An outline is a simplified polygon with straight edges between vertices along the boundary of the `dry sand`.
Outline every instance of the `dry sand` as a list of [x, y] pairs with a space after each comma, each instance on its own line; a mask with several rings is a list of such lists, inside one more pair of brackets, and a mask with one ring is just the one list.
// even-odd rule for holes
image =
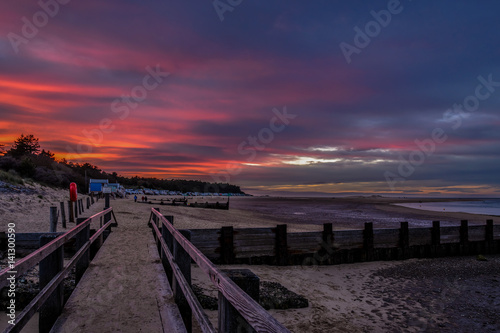
[[[500, 261], [499, 256], [490, 256], [488, 261], [477, 261], [473, 258], [449, 258], [429, 260], [410, 260], [402, 262], [379, 262], [317, 267], [291, 267], [247, 266], [264, 281], [278, 282], [291, 290], [308, 298], [310, 303], [309, 308], [292, 310], [271, 310], [272, 314], [293, 332], [475, 332], [489, 332], [500, 331], [500, 324], [495, 315], [500, 309], [499, 295]], [[336, 229], [362, 228], [364, 222], [374, 222], [375, 227], [397, 227], [400, 221], [409, 221], [412, 226], [430, 225], [432, 220], [441, 220], [445, 224], [459, 224], [460, 219], [468, 219], [473, 223], [484, 223], [489, 216], [449, 213], [433, 213], [390, 205], [395, 199], [378, 198], [311, 199], [267, 198], [231, 198], [231, 207], [229, 211], [160, 205], [160, 197], [150, 197], [154, 204], [134, 203], [131, 195], [128, 199], [111, 200], [119, 221], [124, 218], [142, 225], [147, 222], [151, 207], [159, 207], [164, 215], [174, 215], [177, 228], [218, 228], [229, 225], [236, 227], [265, 227], [288, 222], [290, 232], [321, 230], [321, 223], [332, 222]], [[8, 221], [17, 221], [19, 231], [48, 231], [48, 206], [66, 198], [68, 192], [41, 188], [44, 194], [0, 194], [0, 209], [2, 213], [2, 228]], [[193, 276], [194, 282], [209, 290], [210, 284], [198, 269], [194, 267]], [[103, 208], [103, 199], [83, 215], [88, 216]], [[122, 311], [136, 311], [125, 304]], [[210, 316], [215, 320], [216, 312], [210, 312]], [[27, 211], [20, 210], [29, 206]]]
[[[69, 191], [61, 190], [35, 184], [36, 185], [27, 185], [24, 192], [17, 190], [10, 190], [7, 192], [0, 192], [0, 232], [5, 231], [9, 223], [15, 223], [16, 227], [15, 229], [17, 233], [36, 232], [48, 232], [50, 229], [50, 207], [55, 205], [60, 211], [60, 202], [64, 202], [66, 221], [68, 221], [68, 211], [67, 202], [69, 199]], [[89, 210], [86, 209], [86, 199], [84, 199], [84, 206], [85, 210], [81, 217], [88, 217], [98, 212], [103, 209], [104, 200], [100, 200], [99, 204], [91, 206]], [[59, 217], [57, 231], [63, 231], [68, 230], [76, 225], [73, 223], [67, 223], [67, 229], [62, 228], [62, 216], [59, 212]], [[86, 198], [83, 194], [78, 198]]]

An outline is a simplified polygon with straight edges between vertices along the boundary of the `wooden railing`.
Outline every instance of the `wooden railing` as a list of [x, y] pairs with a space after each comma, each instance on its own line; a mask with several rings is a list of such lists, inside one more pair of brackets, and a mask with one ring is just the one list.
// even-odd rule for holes
[[[41, 247], [29, 255], [21, 259], [12, 267], [8, 267], [0, 271], [0, 289], [7, 286], [9, 282], [7, 278], [15, 275], [16, 279], [36, 265], [40, 264], [40, 290], [36, 297], [15, 317], [14, 325], [10, 324], [3, 332], [20, 332], [36, 312], [40, 310], [39, 327], [41, 332], [48, 332], [63, 309], [63, 280], [76, 264], [76, 280], [78, 281], [90, 262], [90, 248], [93, 243], [98, 242], [93, 246], [100, 247], [103, 242], [103, 232], [112, 226], [111, 214], [117, 224], [112, 207], [86, 219], [67, 232], [54, 238], [46, 237], [41, 237]], [[77, 251], [69, 261], [64, 266], [63, 245], [74, 237], [76, 238]], [[100, 218], [100, 229], [90, 238], [90, 225], [93, 219]]]
[[[219, 305], [219, 331], [214, 328], [196, 297], [191, 287], [191, 259], [206, 273], [219, 292], [219, 304], [224, 304], [224, 300], [229, 302], [245, 321], [242, 325], [248, 324], [255, 332], [290, 332], [283, 326], [223, 272], [219, 269], [198, 249], [189, 241], [189, 231], [179, 231], [173, 227], [173, 217], [166, 217], [153, 207], [150, 220], [158, 246], [162, 256], [162, 260], [166, 266], [166, 272], [174, 292], [174, 296], [180, 308], [186, 328], [190, 332], [191, 326], [191, 310], [203, 333], [233, 332], [234, 327], [230, 330], [220, 326], [232, 320], [230, 318], [221, 319], [221, 315], [228, 316], [228, 311], [223, 312]], [[182, 308], [185, 301], [189, 307], [190, 311], [186, 311]]]

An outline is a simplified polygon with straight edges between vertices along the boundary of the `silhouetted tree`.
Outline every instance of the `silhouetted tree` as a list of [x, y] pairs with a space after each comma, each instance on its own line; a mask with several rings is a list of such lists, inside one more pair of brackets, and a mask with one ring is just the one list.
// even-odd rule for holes
[[37, 154], [40, 149], [39, 139], [34, 137], [32, 134], [25, 136], [22, 133], [21, 136], [15, 140], [10, 150], [7, 151], [7, 155], [15, 157], [19, 157], [30, 154]]
[[45, 151], [45, 149], [44, 149], [40, 152], [39, 156], [48, 158], [54, 160], [55, 160], [55, 154], [51, 152], [50, 151], [50, 150]]

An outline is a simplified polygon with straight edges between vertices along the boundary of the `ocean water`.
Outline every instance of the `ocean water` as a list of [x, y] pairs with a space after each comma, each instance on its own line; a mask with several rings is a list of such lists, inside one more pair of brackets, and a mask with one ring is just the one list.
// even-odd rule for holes
[[466, 213], [487, 215], [500, 216], [500, 199], [486, 199], [479, 201], [468, 201], [446, 202], [439, 202], [415, 203], [397, 204], [400, 206], [431, 211], [450, 212], [457, 212]]

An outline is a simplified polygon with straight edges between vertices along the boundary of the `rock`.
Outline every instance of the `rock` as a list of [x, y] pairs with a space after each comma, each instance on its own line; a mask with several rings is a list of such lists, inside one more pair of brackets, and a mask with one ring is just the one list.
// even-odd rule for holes
[[261, 282], [260, 295], [260, 303], [266, 310], [271, 309], [287, 309], [304, 308], [309, 306], [307, 299], [302, 296], [295, 293], [289, 290], [280, 284], [275, 282], [268, 282], [264, 281]]
[[218, 299], [204, 294], [204, 291], [200, 286], [193, 284], [192, 287], [194, 293], [203, 308], [204, 309], [213, 310], [217, 310], [218, 308]]
[[[270, 282], [262, 281], [260, 285], [260, 298], [259, 302], [261, 306], [267, 310], [272, 309], [283, 309], [281, 310], [289, 309], [304, 308], [309, 306], [308, 300], [302, 296], [295, 293], [289, 290], [280, 284], [275, 282]], [[200, 286], [193, 284], [192, 289], [198, 300], [204, 309], [213, 310], [218, 310], [218, 302], [217, 298], [206, 295]]]

